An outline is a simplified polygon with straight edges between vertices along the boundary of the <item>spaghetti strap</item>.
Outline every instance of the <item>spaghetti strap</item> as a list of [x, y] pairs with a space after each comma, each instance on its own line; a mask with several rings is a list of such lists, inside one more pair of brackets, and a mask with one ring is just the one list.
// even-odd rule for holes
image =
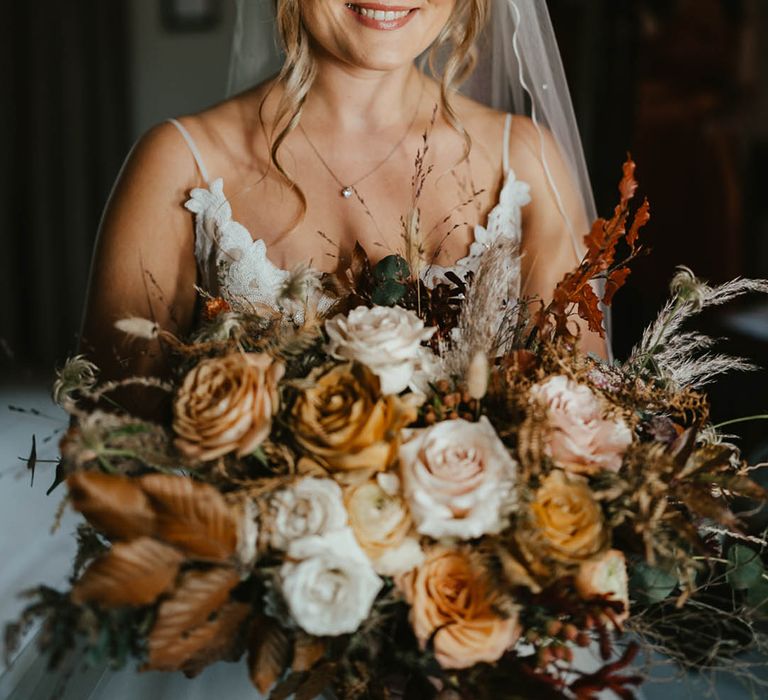
[[206, 184], [210, 183], [208, 172], [203, 160], [200, 152], [194, 140], [188, 131], [178, 120], [172, 118], [167, 120], [169, 122], [175, 126], [184, 138], [194, 158], [198, 168]]
[[509, 112], [506, 116], [503, 139], [503, 171], [505, 176], [509, 173], [510, 167], [509, 159], [510, 137], [512, 118], [512, 114]]

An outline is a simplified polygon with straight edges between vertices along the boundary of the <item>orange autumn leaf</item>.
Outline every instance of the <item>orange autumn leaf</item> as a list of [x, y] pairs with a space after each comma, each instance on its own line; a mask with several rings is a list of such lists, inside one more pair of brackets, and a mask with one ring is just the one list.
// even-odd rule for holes
[[606, 305], [610, 305], [616, 292], [622, 287], [631, 273], [631, 271], [628, 267], [624, 267], [611, 272], [606, 283], [603, 301]]
[[74, 585], [71, 594], [72, 601], [76, 604], [95, 603], [105, 607], [141, 606], [150, 604], [172, 587], [183, 559], [178, 551], [151, 538], [143, 537], [127, 543], [116, 543], [104, 554], [91, 563], [82, 576]]
[[604, 337], [603, 320], [603, 314], [600, 308], [600, 299], [590, 285], [586, 285], [582, 291], [578, 300], [578, 312], [580, 317], [587, 321], [589, 330]]
[[[217, 567], [207, 571], [188, 571], [182, 577], [172, 595], [159, 606], [156, 620], [149, 637], [149, 656], [147, 668], [166, 671], [182, 669], [197, 655], [214, 644], [227, 642], [224, 647], [232, 646], [226, 639], [220, 618], [222, 610], [229, 605], [231, 591], [241, 580], [235, 569]], [[237, 613], [232, 619], [226, 620], [226, 626], [231, 626], [238, 617]], [[238, 630], [230, 630], [229, 637], [234, 636]], [[246, 614], [250, 607], [245, 605]]]
[[139, 480], [142, 489], [147, 495], [156, 515], [156, 537], [177, 547], [189, 557], [217, 561], [227, 560], [235, 553], [238, 539], [237, 528], [232, 510], [220, 492], [210, 485], [199, 483], [188, 478], [157, 474], [143, 477]]
[[294, 672], [305, 672], [310, 670], [324, 657], [326, 649], [326, 643], [321, 639], [299, 631], [294, 642], [293, 653], [293, 657], [291, 667]]
[[146, 496], [136, 482], [126, 477], [109, 475], [98, 472], [78, 472], [68, 477], [67, 481], [71, 501], [74, 509], [80, 512], [92, 525], [110, 538], [119, 539], [132, 539], [153, 534], [155, 526], [155, 516]]
[[248, 662], [251, 680], [260, 693], [265, 695], [283, 674], [288, 665], [290, 650], [290, 644], [286, 633], [276, 621], [267, 617], [261, 617], [254, 622], [248, 654]]

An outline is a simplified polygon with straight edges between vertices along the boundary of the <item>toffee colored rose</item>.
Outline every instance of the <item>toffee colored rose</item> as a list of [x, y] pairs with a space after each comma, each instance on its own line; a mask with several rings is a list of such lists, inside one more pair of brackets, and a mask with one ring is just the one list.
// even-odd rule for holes
[[496, 600], [492, 590], [464, 551], [437, 546], [427, 553], [425, 562], [414, 571], [398, 579], [398, 583], [411, 607], [409, 619], [422, 649], [432, 640], [436, 659], [443, 668], [468, 668], [478, 663], [493, 663], [517, 642], [520, 632], [517, 615], [504, 618], [493, 608]]
[[187, 374], [175, 398], [173, 428], [177, 436], [175, 443], [178, 449], [188, 457], [200, 461], [210, 461], [229, 453], [242, 457], [253, 452], [270, 434], [273, 416], [278, 408], [279, 398], [277, 386], [284, 373], [284, 365], [265, 353], [234, 353], [203, 360]]
[[604, 470], [617, 472], [621, 468], [623, 455], [632, 442], [632, 432], [621, 418], [604, 416], [604, 408], [595, 393], [586, 385], [577, 383], [564, 376], [554, 376], [532, 387], [531, 396], [546, 407], [548, 423], [550, 428], [545, 450], [558, 466], [572, 473], [591, 474]]
[[531, 508], [535, 527], [546, 554], [563, 563], [579, 563], [593, 558], [602, 551], [606, 542], [606, 534], [601, 510], [584, 478], [576, 476], [570, 476], [561, 471], [553, 471], [544, 481], [536, 493]]
[[417, 539], [411, 536], [412, 520], [406, 504], [399, 491], [398, 484], [391, 489], [384, 477], [391, 476], [397, 481], [397, 476], [391, 474], [380, 474], [377, 481], [368, 481], [346, 488], [344, 499], [349, 517], [349, 524], [360, 546], [370, 559], [378, 574], [392, 576], [400, 575], [412, 569], [423, 561], [423, 554]]
[[417, 419], [417, 406], [414, 396], [381, 395], [378, 378], [367, 368], [361, 364], [346, 363], [329, 368], [317, 368], [308, 377], [309, 388], [303, 390], [292, 407], [290, 421], [294, 439], [313, 461], [332, 472], [384, 471], [396, 458], [400, 429]]
[[514, 487], [517, 465], [485, 416], [477, 424], [461, 419], [443, 421], [425, 429], [413, 430], [400, 448], [400, 463], [404, 489], [418, 532], [434, 538], [453, 537], [466, 540], [501, 532], [515, 504]]

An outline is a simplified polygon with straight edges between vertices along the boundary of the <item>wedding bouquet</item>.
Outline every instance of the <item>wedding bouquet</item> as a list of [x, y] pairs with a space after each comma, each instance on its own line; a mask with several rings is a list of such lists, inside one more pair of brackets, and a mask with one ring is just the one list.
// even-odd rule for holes
[[[681, 268], [671, 284], [672, 297], [625, 363], [608, 364], [579, 351], [575, 314], [602, 335], [603, 311], [629, 275], [627, 263], [642, 252], [639, 233], [650, 217], [647, 201], [633, 215], [634, 163], [625, 164], [620, 203], [610, 220], [598, 220], [586, 237], [585, 259], [556, 287], [551, 302], [509, 298], [519, 276], [519, 252], [512, 240], [495, 240], [467, 279], [448, 272], [440, 283], [427, 287], [414, 216], [404, 219], [404, 251], [372, 265], [359, 245], [349, 266], [334, 276], [298, 269], [285, 281], [281, 312], [206, 295], [204, 321], [191, 338], [182, 339], [142, 319], [125, 319], [118, 325], [127, 334], [161, 341], [173, 357], [173, 380], [167, 383], [141, 378], [99, 384], [97, 367], [77, 356], [58, 373], [54, 398], [77, 419], [62, 441], [58, 478], [66, 482], [69, 504], [84, 516], [70, 591], [39, 587], [21, 621], [7, 630], [10, 647], [31, 620], [44, 617], [42, 643], [54, 665], [79, 639], [93, 659], [121, 666], [134, 656], [143, 668], [196, 674], [212, 662], [245, 658], [254, 686], [271, 697], [306, 700], [326, 691], [340, 698], [428, 698], [451, 690], [465, 698], [592, 698], [607, 688], [628, 699], [642, 678], [630, 668], [638, 643], [623, 643], [621, 632], [689, 662], [692, 654], [670, 643], [701, 614], [749, 625], [768, 610], [768, 577], [760, 556], [764, 541], [746, 536], [736, 511], [766, 500], [739, 453], [711, 423], [702, 385], [723, 370], [747, 365], [710, 352], [711, 339], [680, 329], [687, 317], [749, 291], [768, 292], [768, 283], [743, 280], [712, 288]], [[157, 424], [101, 406], [116, 388], [138, 383], [169, 393], [173, 418]], [[573, 651], [598, 644], [603, 668], [580, 668]], [[712, 604], [711, 591], [728, 586], [730, 607]], [[706, 648], [692, 662], [711, 663], [724, 651]]]

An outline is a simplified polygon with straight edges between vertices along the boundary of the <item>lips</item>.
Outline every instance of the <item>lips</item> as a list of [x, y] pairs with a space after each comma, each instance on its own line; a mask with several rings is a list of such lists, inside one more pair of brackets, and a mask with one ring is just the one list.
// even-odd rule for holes
[[356, 19], [364, 25], [374, 29], [385, 30], [397, 29], [405, 25], [413, 16], [418, 9], [401, 6], [392, 6], [370, 3], [346, 3], [347, 9], [355, 15]]

